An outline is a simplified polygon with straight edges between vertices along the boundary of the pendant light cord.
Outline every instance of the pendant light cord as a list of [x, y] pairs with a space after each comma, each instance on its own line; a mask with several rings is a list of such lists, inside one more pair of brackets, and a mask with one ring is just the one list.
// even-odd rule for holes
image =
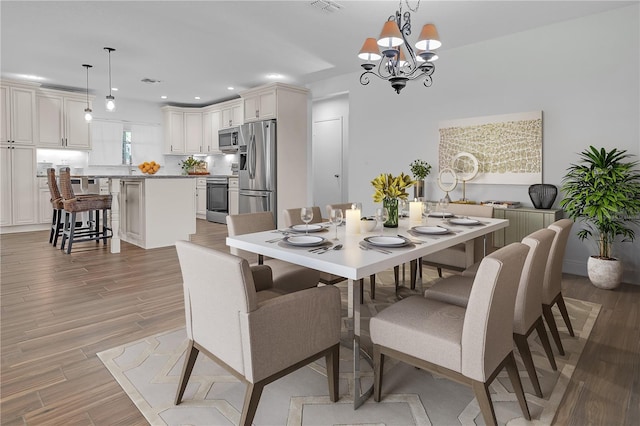
[[110, 61], [111, 50], [109, 50], [108, 53], [109, 53], [108, 57], [109, 73], [109, 94], [111, 97], [112, 93], [112, 89], [111, 72], [111, 59]]

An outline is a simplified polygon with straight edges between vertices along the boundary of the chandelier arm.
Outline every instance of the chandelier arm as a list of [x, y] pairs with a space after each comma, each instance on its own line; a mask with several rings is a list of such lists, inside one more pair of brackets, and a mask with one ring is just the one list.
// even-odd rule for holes
[[360, 77], [360, 83], [363, 85], [368, 85], [370, 82], [369, 74], [373, 75], [382, 80], [387, 80], [387, 78], [382, 76], [377, 73], [373, 71], [368, 70], [364, 72], [363, 72]]

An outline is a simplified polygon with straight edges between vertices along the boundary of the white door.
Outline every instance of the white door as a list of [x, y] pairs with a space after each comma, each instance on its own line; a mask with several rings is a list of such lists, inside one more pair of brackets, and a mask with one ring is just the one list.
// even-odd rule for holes
[[342, 165], [343, 147], [343, 118], [338, 118], [318, 121], [314, 121], [312, 132], [313, 190], [313, 204], [320, 207], [324, 216], [326, 204], [340, 203], [344, 201], [343, 169]]

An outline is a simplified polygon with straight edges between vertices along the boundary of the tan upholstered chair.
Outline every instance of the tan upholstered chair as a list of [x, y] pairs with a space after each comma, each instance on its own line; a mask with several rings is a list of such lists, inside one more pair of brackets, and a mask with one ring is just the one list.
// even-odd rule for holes
[[[274, 288], [283, 293], [287, 293], [308, 288], [316, 287], [320, 279], [318, 271], [290, 263], [277, 259], [265, 259], [264, 263], [272, 268]], [[252, 213], [227, 216], [228, 235], [233, 236], [276, 229], [272, 212], [259, 212], [257, 213]], [[232, 254], [245, 258], [250, 264], [258, 263], [258, 256], [254, 253], [249, 252], [232, 247], [230, 250]]]
[[[291, 227], [291, 226], [304, 224], [301, 218], [301, 208], [292, 208], [283, 210], [283, 214], [284, 222], [285, 227]], [[312, 220], [308, 223], [319, 223], [323, 222], [322, 214], [320, 207], [316, 206], [312, 206], [313, 216]]]
[[329, 216], [330, 218], [330, 213], [332, 209], [339, 209], [343, 210], [344, 217], [346, 217], [346, 213], [345, 210], [351, 209], [353, 203], [350, 202], [348, 203], [326, 204], [325, 209], [328, 218]]
[[563, 297], [561, 292], [562, 272], [562, 266], [567, 242], [573, 223], [571, 219], [560, 219], [547, 227], [557, 233], [552, 244], [546, 268], [543, 287], [542, 302], [543, 315], [556, 345], [559, 351], [560, 355], [564, 355], [564, 351], [552, 311], [552, 306], [556, 303], [566, 325], [570, 335], [574, 337], [574, 333]]
[[179, 240], [176, 245], [183, 278], [188, 347], [175, 401], [180, 404], [198, 354], [202, 352], [247, 386], [240, 424], [251, 426], [264, 386], [323, 356], [326, 360], [330, 400], [336, 402], [338, 397], [339, 348], [341, 313], [340, 291], [332, 286], [318, 287], [284, 295], [272, 291], [269, 267], [262, 265], [251, 268], [246, 259]]
[[529, 248], [522, 243], [513, 243], [484, 258], [480, 266], [471, 291], [467, 308], [417, 296], [411, 296], [388, 307], [370, 320], [370, 333], [374, 348], [374, 400], [379, 401], [381, 396], [382, 376], [385, 356], [389, 356], [418, 367], [469, 385], [473, 388], [486, 424], [496, 424], [496, 419], [490, 395], [489, 385], [502, 369], [506, 368], [524, 416], [529, 421], [530, 417], [513, 354], [512, 321], [518, 282]]
[[[485, 240], [486, 244], [487, 255], [493, 250], [493, 234], [491, 233], [483, 237], [479, 237], [474, 239], [437, 252], [429, 255], [422, 258], [423, 264], [437, 267], [439, 276], [442, 277], [442, 268], [458, 271], [462, 271], [471, 266], [476, 262], [480, 262], [485, 254]], [[448, 206], [447, 211], [459, 216], [484, 217], [489, 218], [493, 216], [493, 207], [484, 205], [457, 204], [453, 203]]]
[[[532, 332], [536, 330], [552, 368], [557, 371], [556, 364], [542, 317], [542, 288], [547, 261], [555, 233], [548, 229], [542, 229], [532, 233], [523, 239], [522, 243], [530, 247], [521, 275], [516, 298], [513, 323], [513, 338], [520, 353], [536, 394], [539, 398], [543, 397], [527, 338]], [[474, 279], [474, 277], [463, 275], [452, 276], [438, 282], [425, 291], [425, 297], [431, 299], [466, 307], [468, 302]]]
[[[75, 195], [73, 190], [70, 175], [70, 170], [68, 167], [60, 168], [60, 189], [63, 201], [63, 207], [66, 213], [61, 245], [63, 251], [68, 241], [67, 254], [71, 253], [73, 242], [97, 241], [102, 240], [105, 245], [107, 239], [112, 237], [111, 229], [107, 225], [107, 210], [111, 209], [112, 195], [88, 194]], [[88, 212], [90, 219], [90, 229], [82, 232], [77, 232], [76, 223], [76, 219], [77, 213]], [[102, 210], [102, 224], [100, 220], [100, 213]]]

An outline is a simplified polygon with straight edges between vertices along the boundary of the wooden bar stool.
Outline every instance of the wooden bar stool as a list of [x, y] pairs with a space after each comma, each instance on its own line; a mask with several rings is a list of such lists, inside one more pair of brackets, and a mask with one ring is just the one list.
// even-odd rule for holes
[[47, 177], [48, 185], [51, 195], [50, 201], [52, 205], [53, 211], [49, 243], [55, 247], [57, 244], [57, 240], [63, 229], [63, 225], [62, 216], [64, 211], [63, 200], [56, 181], [55, 172], [55, 168], [47, 168]]
[[[61, 248], [63, 251], [68, 240], [67, 253], [71, 253], [73, 242], [97, 241], [102, 240], [105, 245], [107, 238], [112, 238], [112, 233], [111, 229], [107, 227], [107, 210], [111, 209], [112, 195], [86, 194], [75, 195], [71, 184], [70, 169], [68, 167], [60, 169], [60, 185], [63, 201], [63, 208], [66, 213]], [[83, 212], [89, 212], [89, 229], [82, 232], [77, 232], [76, 225], [76, 214]], [[102, 225], [100, 223], [100, 210], [103, 214]]]

